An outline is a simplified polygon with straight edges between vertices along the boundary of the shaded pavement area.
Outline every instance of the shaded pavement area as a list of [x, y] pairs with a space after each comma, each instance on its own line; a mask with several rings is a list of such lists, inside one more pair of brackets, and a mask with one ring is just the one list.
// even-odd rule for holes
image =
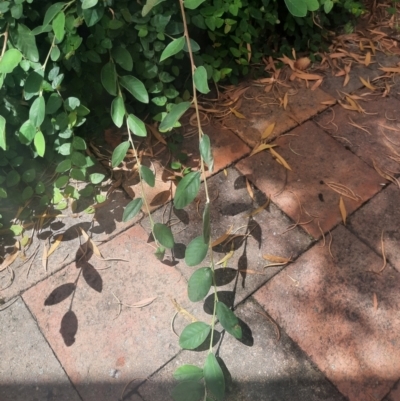
[[[381, 66], [400, 69], [400, 57], [377, 52], [372, 61], [349, 76], [347, 95], [343, 95], [343, 76], [334, 76], [328, 71], [321, 86], [310, 91], [301, 81], [296, 91], [291, 92], [285, 107], [279, 104], [268, 107], [255, 100], [265, 95], [265, 86], [252, 84], [237, 110], [241, 115], [231, 114], [223, 123], [214, 121], [203, 129], [211, 137], [217, 172], [208, 180], [212, 207], [212, 238], [218, 239], [232, 226], [230, 239], [214, 248], [216, 261], [232, 252], [225, 266], [219, 265], [216, 271], [220, 299], [235, 309], [244, 333], [240, 342], [227, 334], [217, 325], [220, 341], [217, 355], [230, 372], [227, 382], [227, 400], [296, 401], [400, 401], [400, 209], [399, 205], [400, 119], [400, 87], [398, 74], [391, 78], [391, 92], [371, 91], [359, 78], [374, 84], [373, 79], [386, 73]], [[188, 322], [184, 313], [176, 314], [178, 306], [199, 320], [210, 321], [210, 297], [204, 302], [192, 303], [187, 298], [187, 281], [194, 269], [185, 265], [184, 252], [189, 241], [201, 233], [201, 216], [204, 205], [203, 188], [196, 201], [183, 210], [175, 210], [169, 201], [173, 188], [159, 173], [159, 190], [166, 193], [160, 208], [155, 202], [153, 214], [155, 221], [170, 222], [176, 241], [175, 248], [161, 262], [154, 257], [148, 218], [143, 213], [129, 223], [122, 223], [122, 212], [136, 184], [123, 183], [124, 190], [115, 191], [106, 206], [97, 210], [94, 218], [75, 213], [45, 227], [37, 240], [37, 252], [30, 261], [16, 260], [14, 283], [0, 292], [4, 305], [0, 307], [0, 401], [64, 400], [97, 401], [107, 400], [168, 401], [174, 384], [173, 371], [183, 363], [202, 365], [207, 351], [181, 351], [177, 336]], [[44, 239], [56, 237], [60, 232], [64, 239], [43, 268], [41, 258]], [[280, 157], [266, 150], [250, 156], [266, 129], [275, 123], [273, 134], [268, 139]], [[88, 233], [97, 247], [84, 255], [80, 249], [80, 227]], [[187, 146], [195, 160], [196, 137], [187, 137]], [[272, 255], [288, 259], [286, 264], [269, 266]], [[4, 271], [2, 286], [8, 282]], [[158, 195], [149, 191], [150, 200]]]

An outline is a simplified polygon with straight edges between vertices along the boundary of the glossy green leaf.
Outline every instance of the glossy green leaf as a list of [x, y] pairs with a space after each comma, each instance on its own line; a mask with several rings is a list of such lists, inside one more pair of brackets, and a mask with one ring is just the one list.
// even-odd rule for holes
[[146, 166], [142, 165], [141, 166], [141, 175], [143, 179], [150, 187], [154, 187], [155, 185], [155, 175], [151, 169]]
[[128, 203], [124, 210], [122, 219], [124, 223], [128, 221], [137, 215], [141, 209], [143, 202], [142, 198], [137, 198]]
[[41, 127], [39, 126], [43, 123], [45, 116], [45, 101], [43, 96], [38, 96], [32, 104], [29, 111], [29, 119], [35, 127]]
[[0, 148], [3, 148], [1, 149], [6, 150], [6, 122], [5, 118], [1, 115], [0, 116]]
[[195, 9], [206, 0], [185, 0], [184, 3], [185, 8], [190, 9]]
[[93, 26], [99, 22], [102, 18], [104, 14], [104, 8], [105, 10], [104, 4], [107, 4], [102, 1], [102, 2], [98, 3], [96, 7], [94, 7], [87, 9], [82, 10], [82, 13], [87, 26], [89, 27]]
[[27, 59], [33, 62], [39, 62], [39, 54], [36, 42], [35, 36], [32, 34], [30, 29], [26, 26], [24, 24], [18, 23], [17, 30], [16, 46], [22, 53]]
[[129, 141], [125, 141], [118, 145], [114, 150], [112, 156], [112, 167], [116, 167], [122, 162], [125, 157], [130, 145]]
[[46, 145], [44, 136], [42, 132], [40, 131], [39, 131], [35, 134], [34, 141], [35, 148], [39, 156], [43, 157], [45, 152], [45, 149]]
[[12, 187], [16, 185], [20, 182], [21, 177], [19, 173], [15, 170], [12, 170], [7, 174], [6, 179], [6, 183], [7, 187]]
[[289, 11], [293, 16], [298, 17], [305, 17], [307, 13], [307, 5], [305, 0], [285, 0], [285, 3]]
[[101, 71], [101, 81], [103, 86], [110, 95], [116, 96], [117, 94], [117, 77], [114, 64], [111, 62], [107, 62], [103, 67]]
[[60, 162], [56, 168], [56, 172], [58, 173], [62, 173], [67, 171], [71, 169], [71, 161], [70, 159], [66, 159], [61, 162]]
[[72, 168], [70, 172], [70, 177], [76, 180], [81, 181], [85, 181], [86, 179], [86, 169]]
[[66, 4], [67, 3], [61, 2], [60, 2], [52, 4], [47, 10], [44, 19], [43, 23], [43, 27], [45, 27], [50, 24], [55, 17], [63, 8]]
[[236, 338], [240, 339], [242, 336], [242, 330], [237, 317], [235, 315], [225, 304], [221, 302], [217, 302], [216, 309], [217, 316], [221, 324], [226, 331], [230, 334]]
[[160, 58], [160, 62], [161, 62], [170, 57], [182, 51], [185, 43], [185, 38], [183, 35], [181, 38], [175, 39], [166, 46], [162, 53]]
[[131, 55], [127, 49], [121, 46], [112, 49], [112, 56], [116, 63], [122, 67], [124, 69], [128, 71], [132, 71], [133, 67], [133, 60]]
[[210, 204], [211, 203], [207, 202], [204, 209], [203, 214], [203, 239], [205, 244], [209, 244], [210, 240], [211, 231], [210, 212]]
[[128, 125], [129, 128], [134, 135], [142, 137], [146, 137], [147, 135], [147, 131], [144, 122], [134, 115], [133, 114], [129, 114], [127, 119]]
[[33, 140], [36, 133], [36, 128], [29, 119], [27, 121], [23, 123], [19, 130], [20, 133], [19, 138], [22, 144], [29, 144]]
[[195, 271], [191, 276], [188, 282], [188, 295], [189, 299], [193, 302], [197, 302], [203, 299], [208, 293], [211, 287], [212, 283], [212, 272], [211, 268], [207, 267], [202, 267]]
[[159, 127], [160, 131], [164, 132], [169, 130], [172, 129], [186, 111], [190, 108], [191, 104], [191, 102], [183, 102], [181, 103], [172, 105], [170, 112], [168, 113], [162, 121]]
[[203, 369], [200, 368], [194, 365], [183, 365], [179, 367], [178, 367], [173, 374], [174, 378], [179, 381], [185, 381], [189, 380], [196, 381], [201, 380], [203, 377]]
[[147, 0], [145, 5], [144, 6], [142, 10], [142, 15], [143, 17], [147, 15], [155, 6], [161, 3], [166, 0]]
[[72, 142], [72, 147], [76, 150], [86, 150], [87, 148], [87, 146], [85, 141], [83, 138], [76, 136], [74, 136]]
[[22, 175], [22, 179], [25, 183], [29, 183], [33, 181], [36, 177], [36, 170], [32, 168], [25, 171], [24, 172]]
[[334, 5], [334, 4], [332, 0], [326, 0], [324, 3], [324, 12], [327, 14], [331, 11]]
[[95, 4], [96, 6], [99, 0], [83, 0], [82, 3], [82, 9], [88, 9], [95, 6]]
[[122, 97], [118, 96], [112, 101], [111, 110], [111, 116], [113, 121], [115, 125], [119, 128], [121, 127], [124, 121], [125, 113], [125, 105], [123, 100]]
[[197, 90], [202, 93], [205, 94], [209, 93], [210, 89], [209, 90], [208, 83], [207, 72], [204, 66], [200, 66], [196, 68], [193, 78], [195, 83], [195, 85]]
[[20, 51], [16, 49], [10, 49], [5, 52], [0, 61], [0, 73], [4, 73], [7, 74], [12, 72], [18, 65], [22, 59], [22, 55]]
[[203, 134], [200, 143], [200, 153], [204, 161], [207, 165], [210, 171], [213, 172], [214, 168], [214, 160], [209, 136], [205, 134]]
[[54, 19], [52, 23], [52, 28], [56, 38], [60, 43], [63, 40], [65, 32], [65, 16], [64, 12], [60, 12]]
[[172, 391], [171, 395], [174, 401], [201, 401], [204, 399], [205, 389], [204, 385], [200, 382], [196, 381], [182, 381], [175, 386]]
[[119, 81], [120, 85], [130, 92], [136, 99], [143, 103], [148, 103], [149, 99], [147, 91], [144, 85], [140, 80], [133, 76], [127, 75], [125, 76], [120, 77]]
[[223, 372], [214, 354], [213, 353], [209, 353], [206, 359], [203, 370], [204, 372], [204, 377], [207, 390], [218, 400], [223, 400], [225, 393], [225, 381]]
[[174, 244], [174, 240], [172, 232], [170, 227], [169, 227], [165, 225], [166, 224], [156, 223], [153, 228], [153, 234], [156, 240], [164, 247], [169, 249], [173, 248]]
[[68, 182], [69, 181], [69, 177], [65, 175], [66, 176], [62, 176], [58, 177], [54, 184], [57, 188], [61, 188], [65, 186]]
[[185, 327], [181, 334], [179, 338], [179, 345], [184, 349], [194, 349], [198, 347], [203, 344], [209, 334], [211, 329], [210, 325], [203, 322], [194, 322]]
[[4, 199], [7, 198], [7, 192], [4, 188], [0, 187], [0, 199]]
[[56, 112], [60, 108], [63, 103], [62, 99], [59, 94], [55, 93], [51, 94], [47, 101], [45, 110], [46, 114], [52, 114]]
[[179, 183], [177, 187], [176, 192], [174, 199], [174, 205], [176, 209], [181, 209], [185, 207], [194, 200], [197, 195], [199, 191], [200, 185], [200, 172], [191, 172], [185, 176]]
[[34, 195], [34, 191], [32, 187], [28, 186], [26, 187], [25, 187], [22, 193], [22, 198], [24, 201], [28, 200]]
[[74, 151], [71, 156], [71, 161], [74, 166], [81, 167], [85, 167], [86, 165], [86, 157], [81, 152], [75, 151]]
[[93, 173], [89, 175], [90, 182], [95, 185], [100, 183], [104, 180], [105, 176], [104, 174], [98, 173]]
[[203, 236], [198, 236], [191, 241], [188, 245], [185, 252], [185, 261], [187, 265], [192, 267], [197, 265], [201, 263], [207, 255], [208, 249], [208, 244], [205, 244], [204, 241]]
[[24, 96], [25, 100], [29, 100], [30, 99], [35, 95], [39, 93], [43, 80], [43, 70], [39, 70], [37, 71], [32, 71], [28, 76], [25, 82], [24, 89]]
[[317, 11], [319, 8], [319, 4], [318, 0], [304, 0], [307, 5], [307, 9], [310, 11]]

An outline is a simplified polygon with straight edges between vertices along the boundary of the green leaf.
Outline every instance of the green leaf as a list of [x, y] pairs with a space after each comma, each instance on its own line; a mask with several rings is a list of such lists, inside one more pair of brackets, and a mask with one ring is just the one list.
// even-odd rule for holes
[[138, 118], [134, 115], [133, 114], [129, 114], [127, 120], [129, 129], [134, 133], [132, 134], [142, 137], [146, 137], [147, 135], [147, 131], [144, 123]]
[[112, 156], [112, 167], [116, 167], [117, 166], [122, 162], [125, 157], [130, 145], [129, 141], [125, 141], [118, 145], [114, 150]]
[[122, 97], [118, 96], [112, 101], [111, 110], [111, 116], [113, 121], [115, 125], [119, 128], [121, 127], [124, 121], [125, 113], [125, 105], [123, 100]]
[[179, 183], [177, 187], [175, 196], [174, 201], [174, 205], [176, 209], [182, 209], [194, 200], [198, 193], [200, 186], [200, 172], [191, 172], [185, 176]]
[[144, 180], [150, 187], [154, 187], [155, 185], [155, 175], [151, 169], [146, 166], [142, 165], [141, 166], [141, 175]]
[[42, 132], [40, 131], [39, 131], [35, 134], [34, 141], [35, 148], [39, 156], [43, 157], [45, 152], [45, 149], [46, 145], [44, 136]]
[[22, 199], [25, 201], [29, 199], [34, 195], [34, 191], [32, 187], [28, 186], [23, 190], [22, 195]]
[[21, 143], [25, 144], [29, 144], [33, 140], [36, 133], [36, 128], [29, 119], [27, 121], [23, 123], [19, 130], [20, 133], [19, 138]]
[[199, 264], [203, 261], [207, 254], [208, 250], [208, 244], [205, 244], [204, 241], [203, 236], [198, 236], [191, 241], [187, 247], [185, 253], [185, 261], [187, 265], [191, 267], [195, 266]]
[[22, 59], [22, 55], [20, 51], [16, 49], [10, 49], [5, 52], [0, 61], [0, 73], [6, 73], [4, 74], [11, 73], [14, 69], [14, 68], [18, 66], [18, 65]]
[[17, 236], [21, 235], [24, 229], [22, 225], [11, 225], [10, 229], [13, 233], [13, 234]]
[[115, 48], [113, 48], [111, 53], [113, 58], [117, 64], [118, 64], [124, 69], [128, 71], [132, 71], [133, 67], [133, 60], [131, 55], [127, 49], [121, 46]]
[[202, 93], [205, 94], [209, 93], [210, 90], [208, 86], [207, 72], [204, 66], [201, 66], [196, 68], [193, 78], [197, 90]]
[[95, 6], [96, 4], [97, 6], [98, 0], [83, 0], [82, 3], [82, 9], [88, 9]]
[[69, 177], [65, 175], [66, 176], [61, 176], [56, 180], [54, 185], [58, 188], [62, 188], [63, 187], [68, 183], [69, 179]]
[[307, 5], [305, 0], [285, 0], [285, 3], [289, 11], [293, 16], [298, 17], [305, 17], [307, 13]]
[[181, 334], [179, 338], [179, 345], [184, 349], [189, 349], [191, 350], [196, 348], [203, 344], [209, 334], [211, 330], [211, 326], [203, 322], [194, 322], [185, 327]]
[[0, 199], [4, 199], [7, 198], [7, 193], [5, 189], [1, 187], [0, 188]]
[[85, 176], [86, 169], [84, 169], [72, 168], [70, 172], [70, 177], [76, 180], [81, 181], [85, 181], [86, 179], [86, 174]]
[[32, 34], [30, 29], [26, 26], [24, 24], [18, 23], [17, 30], [16, 46], [22, 53], [27, 59], [33, 62], [39, 62], [39, 53], [37, 48], [35, 36]]
[[1, 149], [6, 150], [6, 122], [5, 118], [1, 115], [0, 116], [0, 148], [3, 148]]
[[64, 30], [65, 28], [65, 16], [64, 12], [60, 12], [54, 19], [52, 23], [52, 27], [56, 38], [60, 43], [63, 40], [65, 32]]
[[205, 207], [203, 213], [203, 239], [205, 244], [209, 244], [210, 240], [210, 234], [211, 236], [210, 230], [211, 232], [210, 221], [210, 204], [208, 201], [205, 205]]
[[19, 183], [21, 178], [18, 172], [14, 170], [12, 170], [7, 174], [6, 181], [7, 187], [12, 187], [18, 184]]
[[30, 99], [35, 95], [39, 93], [43, 80], [43, 70], [38, 70], [40, 71], [32, 71], [28, 76], [25, 82], [24, 89], [24, 96], [25, 100], [29, 100]]
[[102, 18], [104, 14], [104, 9], [105, 9], [104, 5], [105, 3], [104, 2], [100, 2], [97, 6], [89, 9], [86, 9], [82, 10], [83, 16], [87, 26], [89, 27], [93, 26], [99, 22]]
[[136, 198], [127, 204], [123, 213], [123, 217], [122, 218], [123, 222], [126, 222], [136, 216], [141, 209], [143, 202], [142, 198]]
[[208, 293], [211, 287], [212, 283], [212, 272], [211, 268], [207, 267], [202, 267], [194, 272], [191, 276], [188, 282], [188, 295], [189, 299], [193, 302], [197, 302], [202, 300]]
[[56, 172], [58, 173], [62, 173], [67, 171], [71, 169], [71, 161], [70, 159], [66, 159], [61, 162], [60, 162], [56, 168]]
[[324, 4], [324, 12], [327, 14], [331, 11], [334, 5], [333, 1], [331, 0], [326, 0]]
[[66, 4], [66, 3], [59, 2], [53, 4], [47, 9], [43, 22], [43, 27], [45, 27], [51, 23], [51, 22], [55, 17], [63, 8]]
[[201, 4], [206, 0], [185, 0], [184, 3], [185, 8], [192, 9], [192, 10], [197, 8], [200, 4]]
[[147, 0], [147, 1], [142, 10], [142, 15], [143, 17], [147, 15], [154, 7], [164, 1], [166, 0]]
[[214, 161], [211, 146], [209, 135], [203, 134], [201, 139], [199, 149], [200, 147], [200, 153], [204, 161], [207, 165], [210, 171], [213, 172], [214, 168]]
[[32, 168], [25, 171], [22, 175], [22, 179], [25, 183], [29, 183], [33, 181], [36, 177], [36, 170]]
[[196, 381], [182, 381], [174, 387], [171, 394], [174, 401], [200, 401], [204, 399], [205, 389], [204, 385], [200, 382]]
[[318, 0], [304, 0], [307, 5], [307, 9], [310, 11], [315, 11], [319, 9], [319, 4]]
[[94, 174], [90, 174], [89, 177], [91, 183], [96, 185], [97, 184], [101, 183], [104, 180], [105, 176], [104, 174], [98, 173], [92, 173]]
[[68, 111], [72, 111], [76, 109], [76, 108], [80, 106], [80, 101], [78, 98], [74, 97], [68, 97], [64, 102], [66, 110]]
[[242, 330], [239, 324], [238, 318], [235, 315], [225, 304], [221, 302], [217, 302], [216, 309], [217, 316], [221, 324], [226, 331], [233, 336], [239, 340], [242, 336]]
[[179, 367], [178, 367], [173, 374], [174, 378], [179, 381], [185, 381], [190, 380], [197, 381], [202, 379], [203, 377], [203, 369], [200, 368], [194, 365], [183, 365]]
[[180, 102], [182, 103], [172, 105], [170, 112], [167, 114], [161, 123], [159, 127], [160, 131], [164, 132], [169, 130], [173, 128], [176, 123], [186, 111], [190, 108], [191, 104], [191, 102]]
[[114, 64], [110, 62], [107, 62], [103, 67], [101, 71], [101, 81], [103, 86], [110, 95], [116, 96], [117, 94], [117, 77]]
[[46, 114], [52, 114], [56, 112], [61, 106], [63, 103], [62, 98], [56, 93], [52, 93], [48, 99], [47, 101], [45, 110]]
[[153, 228], [153, 234], [156, 240], [164, 247], [169, 249], [173, 248], [174, 244], [174, 240], [172, 232], [170, 227], [169, 227], [165, 225], [166, 224], [156, 223]]
[[76, 150], [86, 150], [87, 148], [85, 140], [83, 138], [76, 136], [74, 136], [72, 142], [72, 147]]
[[149, 99], [147, 91], [143, 83], [138, 79], [132, 76], [128, 75], [120, 77], [119, 81], [120, 85], [130, 92], [136, 99], [143, 103], [149, 103]]
[[181, 38], [175, 39], [166, 46], [162, 53], [160, 58], [160, 62], [161, 62], [170, 57], [182, 51], [185, 43], [185, 38], [183, 35]]
[[71, 161], [74, 166], [81, 167], [85, 167], [86, 165], [86, 159], [84, 155], [80, 152], [74, 151], [71, 156]]
[[225, 393], [225, 381], [223, 372], [214, 354], [213, 353], [209, 353], [206, 359], [203, 370], [206, 387], [217, 400], [223, 400]]
[[38, 96], [32, 104], [29, 111], [29, 119], [35, 127], [41, 127], [39, 126], [43, 123], [45, 116], [45, 101], [43, 96]]

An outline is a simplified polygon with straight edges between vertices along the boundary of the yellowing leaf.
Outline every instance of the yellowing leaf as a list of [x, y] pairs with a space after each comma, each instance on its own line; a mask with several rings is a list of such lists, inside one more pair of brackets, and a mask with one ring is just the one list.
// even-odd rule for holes
[[273, 123], [267, 127], [263, 134], [262, 133], [261, 140], [264, 140], [268, 138], [272, 133], [275, 127], [275, 122]]
[[305, 80], [318, 80], [323, 79], [323, 77], [319, 75], [315, 74], [306, 73], [302, 72], [296, 72], [292, 75], [295, 75], [295, 77]]
[[249, 156], [249, 157], [254, 155], [264, 150], [269, 149], [270, 149], [277, 146], [276, 144], [270, 145], [272, 144], [261, 144], [254, 148], [253, 150]]
[[274, 263], [286, 264], [292, 261], [292, 259], [290, 258], [283, 257], [270, 254], [264, 254], [263, 257], [264, 259]]
[[364, 63], [367, 68], [371, 62], [371, 53], [368, 51], [365, 58]]
[[232, 250], [227, 254], [222, 258], [222, 259], [217, 262], [216, 261], [216, 265], [224, 264], [233, 256], [234, 252], [234, 250]]
[[57, 236], [55, 241], [50, 248], [48, 252], [47, 257], [49, 257], [55, 250], [60, 244], [62, 240], [63, 236], [62, 234], [61, 234]]
[[388, 73], [399, 73], [400, 75], [400, 67], [380, 67], [382, 68], [378, 68], [381, 70]]
[[230, 111], [238, 118], [242, 119], [246, 119], [246, 117], [242, 114], [233, 108], [230, 108]]
[[344, 225], [346, 225], [347, 212], [345, 206], [344, 202], [342, 197], [340, 197], [339, 207], [342, 218]]
[[248, 179], [246, 177], [246, 188], [252, 200], [254, 200], [254, 193], [252, 187], [251, 189], [251, 185]]
[[359, 77], [360, 81], [362, 82], [364, 86], [373, 91], [377, 89], [377, 88], [370, 83], [368, 79], [368, 81], [364, 79], [361, 77]]
[[271, 147], [269, 150], [274, 158], [275, 158], [287, 169], [291, 171], [292, 171], [291, 167], [288, 164], [284, 158], [273, 149]]

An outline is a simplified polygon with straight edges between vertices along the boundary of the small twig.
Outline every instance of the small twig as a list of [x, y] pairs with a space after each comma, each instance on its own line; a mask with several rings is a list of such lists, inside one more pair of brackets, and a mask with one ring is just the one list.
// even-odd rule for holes
[[277, 323], [269, 316], [266, 313], [258, 311], [255, 313], [257, 313], [267, 318], [274, 326], [276, 333], [277, 337], [277, 341], [279, 341], [281, 337], [281, 335], [279, 327]]

